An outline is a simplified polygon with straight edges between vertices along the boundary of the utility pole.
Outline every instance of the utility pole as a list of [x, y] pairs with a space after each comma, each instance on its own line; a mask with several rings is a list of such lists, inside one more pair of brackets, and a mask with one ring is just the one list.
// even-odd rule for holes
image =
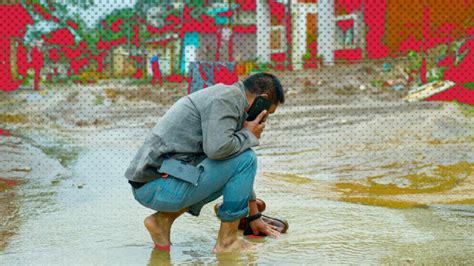
[[139, 40], [139, 46], [138, 48], [140, 52], [142, 60], [140, 64], [144, 74], [142, 78], [146, 78], [147, 74], [147, 68], [146, 70], [147, 65], [146, 46], [145, 40], [140, 39], [140, 32], [142, 32], [142, 30], [146, 30], [144, 26], [143, 24], [142, 26], [142, 19], [146, 22], [146, 8], [147, 4], [143, 2], [146, 0], [137, 0], [139, 16], [138, 19], [138, 32], [137, 32]]
[[286, 20], [287, 26], [287, 49], [286, 53], [287, 63], [287, 69], [292, 70], [293, 66], [292, 65], [292, 60], [291, 55], [292, 57], [292, 50], [291, 52], [292, 47], [291, 42], [291, 6], [292, 0], [288, 0], [287, 3], [287, 9], [286, 7], [287, 13], [287, 22]]
[[319, 0], [317, 6], [318, 4], [318, 37], [317, 46], [318, 54], [322, 56], [324, 65], [334, 65], [334, 57], [335, 35], [336, 29], [335, 6], [335, 0]]

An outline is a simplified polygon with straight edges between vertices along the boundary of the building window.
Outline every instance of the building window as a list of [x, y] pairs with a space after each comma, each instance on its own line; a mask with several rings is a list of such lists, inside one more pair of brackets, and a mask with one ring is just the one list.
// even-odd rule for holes
[[270, 30], [270, 48], [272, 51], [272, 53], [276, 53], [285, 52], [285, 27], [283, 26], [272, 26]]
[[356, 27], [357, 17], [352, 14], [351, 15], [339, 16], [336, 20], [336, 50], [345, 49], [352, 49], [357, 48], [356, 35], [357, 34]]

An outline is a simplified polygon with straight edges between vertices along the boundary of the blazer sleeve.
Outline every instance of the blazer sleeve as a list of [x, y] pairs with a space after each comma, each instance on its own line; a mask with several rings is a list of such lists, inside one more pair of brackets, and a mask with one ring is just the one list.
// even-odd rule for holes
[[216, 160], [221, 160], [238, 155], [249, 148], [259, 145], [259, 141], [253, 133], [244, 128], [240, 129], [239, 124], [241, 113], [237, 104], [230, 99], [219, 98], [214, 100], [209, 106], [207, 111], [205, 117], [201, 117], [203, 140], [203, 149], [208, 158]]

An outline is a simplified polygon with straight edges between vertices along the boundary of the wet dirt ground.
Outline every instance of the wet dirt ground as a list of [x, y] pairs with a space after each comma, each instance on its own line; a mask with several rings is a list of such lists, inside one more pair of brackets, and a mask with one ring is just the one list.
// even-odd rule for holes
[[362, 90], [353, 83], [371, 83], [360, 76], [361, 66], [349, 66], [340, 70], [344, 81], [335, 81], [321, 74], [313, 78], [314, 72], [295, 73], [297, 80], [284, 76], [283, 83], [288, 88], [287, 101], [269, 120], [260, 145], [256, 150], [259, 164], [256, 188], [258, 196], [267, 202], [267, 214], [287, 219], [291, 227], [280, 239], [252, 240], [256, 246], [255, 252], [214, 256], [211, 252], [219, 225], [210, 204], [204, 208], [200, 217], [183, 216], [175, 224], [172, 235], [173, 246], [170, 253], [155, 251], [142, 222], [151, 212], [135, 202], [123, 173], [150, 129], [171, 103], [185, 93], [184, 85], [160, 89], [145, 87], [130, 87], [114, 83], [89, 86], [55, 87], [39, 92], [20, 90], [2, 95], [0, 103], [0, 128], [10, 131], [12, 136], [0, 136], [0, 177], [18, 182], [15, 186], [0, 185], [1, 218], [0, 239], [0, 253], [2, 264], [115, 264], [228, 263], [381, 264], [468, 264], [474, 260], [474, 113], [473, 108], [452, 103], [430, 102], [406, 103], [401, 99], [404, 93], [372, 88]]

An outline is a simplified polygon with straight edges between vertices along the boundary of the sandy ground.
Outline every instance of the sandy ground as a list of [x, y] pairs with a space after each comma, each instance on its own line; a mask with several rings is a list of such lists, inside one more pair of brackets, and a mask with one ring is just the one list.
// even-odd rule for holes
[[[474, 241], [469, 233], [473, 230], [474, 202], [474, 117], [472, 108], [451, 103], [429, 102], [405, 103], [402, 98], [408, 90], [395, 91], [387, 87], [375, 87], [375, 81], [401, 78], [396, 63], [392, 72], [383, 74], [377, 64], [362, 64], [278, 74], [287, 90], [287, 102], [268, 120], [262, 143], [256, 150], [259, 157], [257, 193], [268, 201], [273, 213], [287, 218], [295, 228], [285, 241], [267, 243], [265, 255], [241, 258], [241, 262], [271, 262], [279, 258], [284, 261], [299, 254], [311, 261], [334, 263], [361, 263], [360, 256], [366, 252], [372, 252], [365, 262], [411, 262], [430, 263], [443, 256], [448, 261], [467, 262], [474, 253]], [[20, 181], [16, 186], [0, 186], [1, 217], [0, 248], [9, 262], [22, 262], [21, 253], [25, 258], [38, 256], [38, 252], [22, 253], [30, 247], [29, 230], [36, 230], [37, 238], [47, 237], [43, 242], [35, 242], [40, 250], [59, 255], [72, 252], [61, 245], [77, 221], [98, 231], [110, 226], [102, 215], [128, 215], [125, 210], [114, 210], [114, 201], [126, 199], [127, 209], [138, 207], [129, 194], [122, 175], [129, 161], [143, 141], [149, 130], [173, 102], [186, 93], [186, 84], [172, 84], [160, 89], [149, 85], [131, 86], [117, 81], [88, 86], [55, 86], [39, 92], [19, 90], [0, 96], [0, 128], [8, 130], [13, 136], [0, 136], [0, 177]], [[158, 254], [146, 254], [150, 247], [136, 246], [146, 235], [134, 233], [128, 244], [115, 249], [106, 242], [124, 232], [114, 233], [110, 235], [98, 233], [98, 239], [77, 234], [74, 242], [85, 250], [103, 248], [105, 253], [123, 261], [136, 262], [134, 256], [117, 256], [127, 250], [135, 250], [150, 262], [170, 259], [174, 262], [212, 262], [216, 259], [207, 253], [213, 240], [206, 236], [194, 243], [179, 233], [177, 239], [181, 241], [171, 258]], [[140, 224], [146, 210], [133, 210], [134, 219], [118, 222], [130, 230]], [[212, 235], [216, 228], [198, 219], [197, 226]], [[51, 224], [58, 232], [55, 237], [43, 224]], [[100, 255], [83, 262], [100, 262]], [[299, 227], [312, 228], [312, 233], [303, 232]], [[46, 256], [40, 256], [42, 263], [50, 263]], [[457, 241], [441, 241], [455, 235]], [[393, 228], [383, 222], [387, 219], [393, 223]], [[102, 211], [90, 210], [99, 205]], [[387, 245], [390, 252], [378, 246]], [[200, 234], [196, 226], [192, 233]], [[91, 238], [99, 242], [90, 245]], [[340, 249], [340, 255], [330, 252]]]

